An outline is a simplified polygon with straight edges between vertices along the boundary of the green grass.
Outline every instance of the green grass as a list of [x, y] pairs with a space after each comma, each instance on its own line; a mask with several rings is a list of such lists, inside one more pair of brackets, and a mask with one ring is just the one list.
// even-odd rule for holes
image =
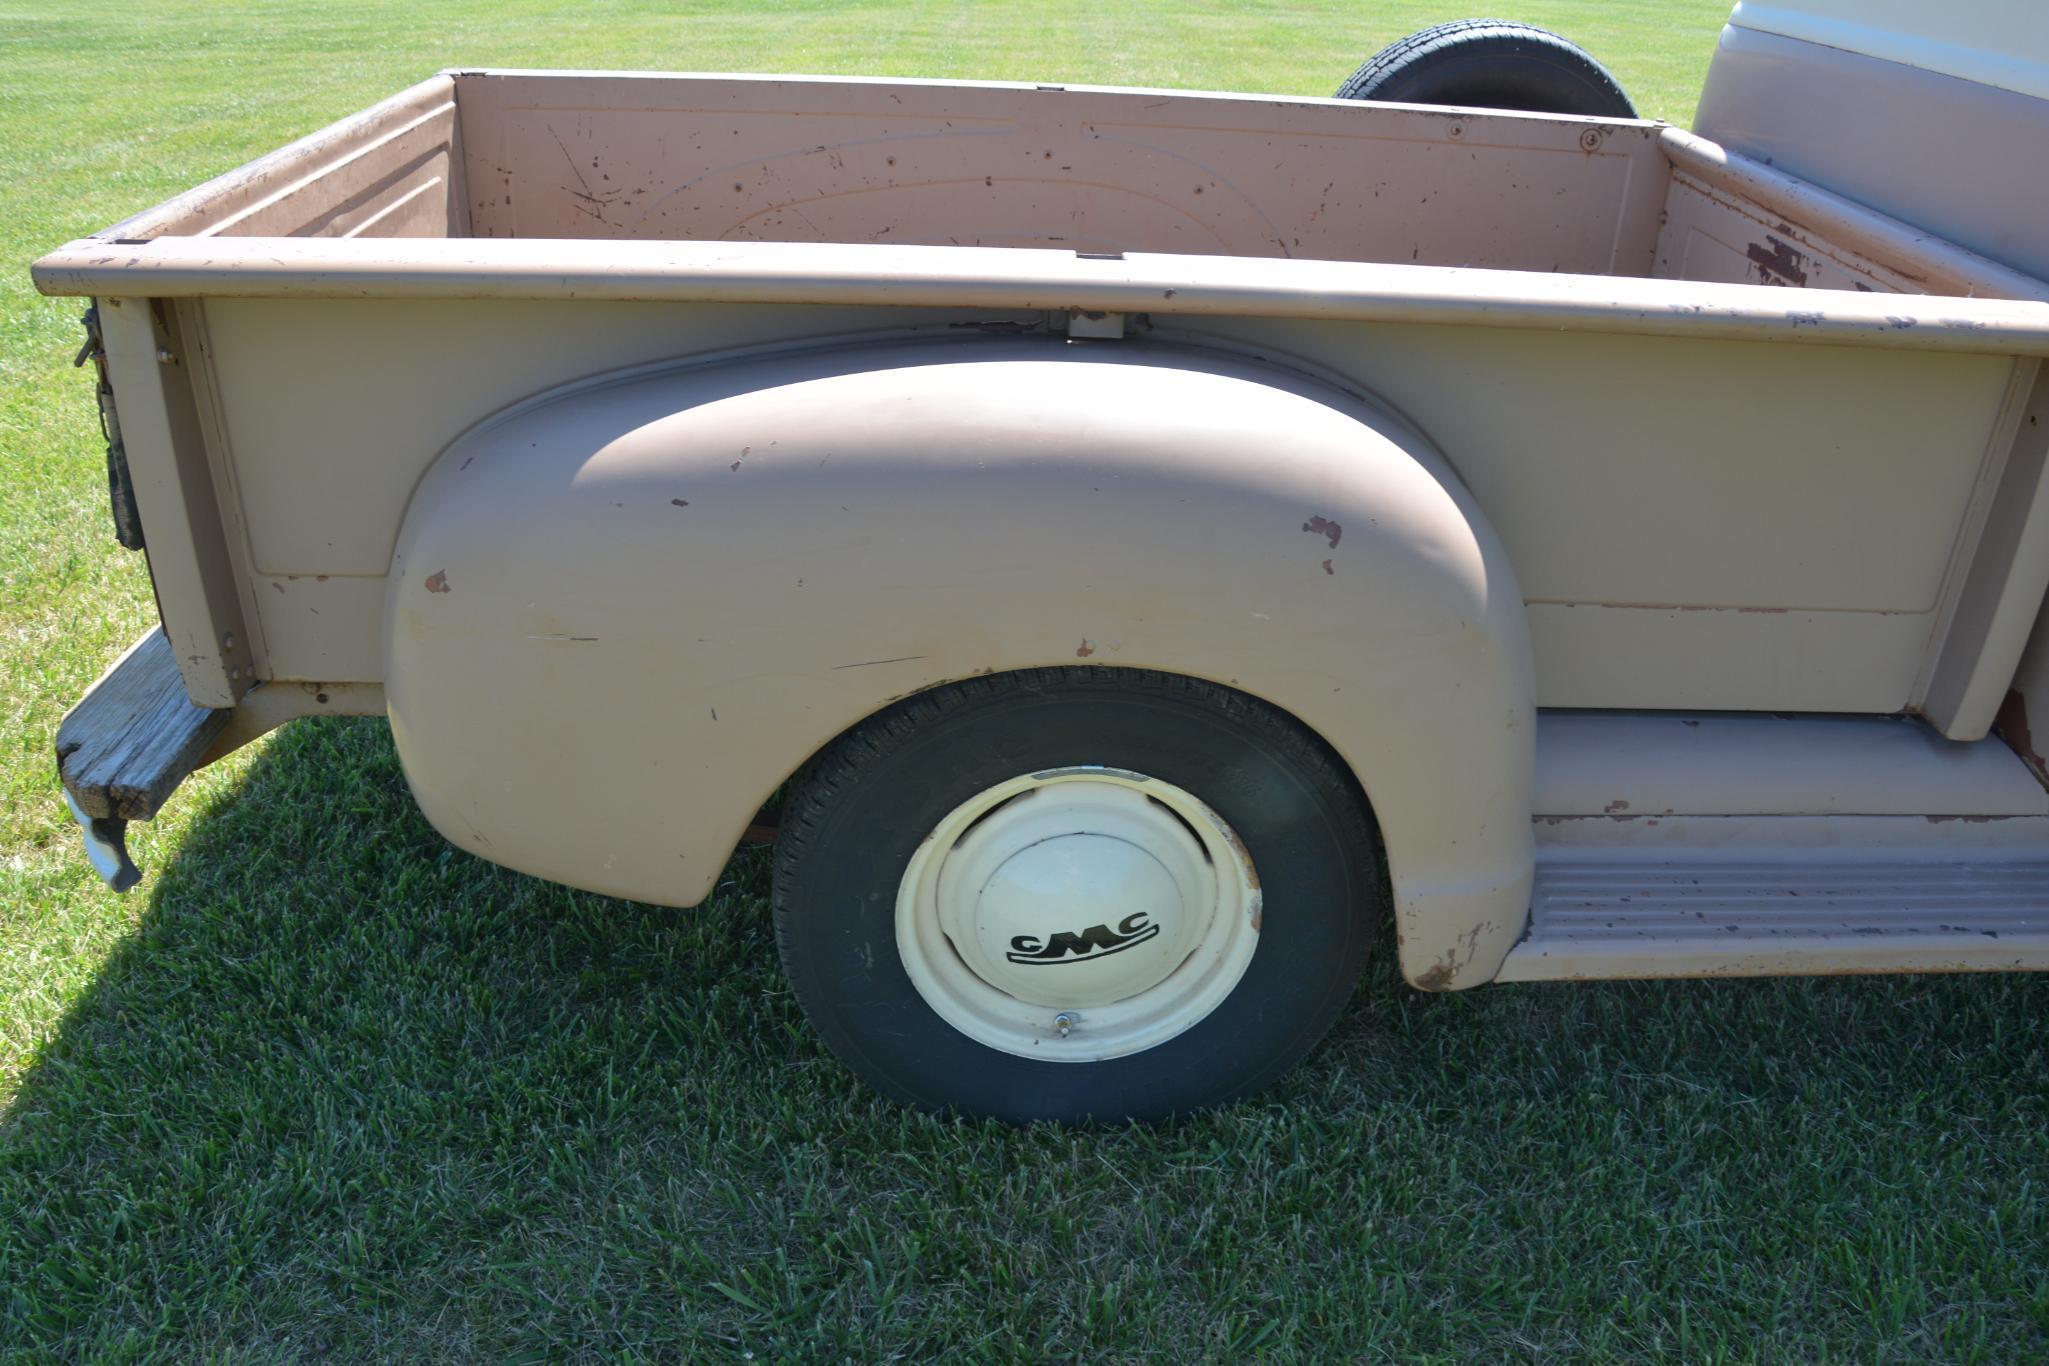
[[[807, 1033], [774, 964], [760, 852], [742, 853], [708, 907], [677, 913], [535, 883], [448, 849], [418, 817], [379, 722], [302, 723], [198, 777], [135, 843], [151, 879], [126, 900], [101, 891], [77, 853], [48, 762], [60, 713], [151, 617], [147, 578], [111, 541], [87, 381], [70, 369], [76, 304], [35, 298], [24, 273], [32, 257], [452, 63], [787, 70], [1066, 80], [1325, 93], [1380, 43], [1464, 9], [1434, 4], [673, 4], [34, 4], [0, 8], [0, 889], [0, 1354], [111, 1357], [655, 1356], [1514, 1357], [1541, 1355], [2022, 1360], [2049, 1352], [2048, 986], [2033, 978], [1882, 979], [1506, 988], [1427, 998], [1402, 987], [1385, 951], [1332, 1039], [1274, 1093], [1226, 1113], [1154, 1131], [1016, 1132], [901, 1113], [858, 1088]], [[1497, 7], [1575, 36], [1612, 64], [1647, 112], [1685, 122], [1724, 7], [1720, 0], [1533, 1]]]

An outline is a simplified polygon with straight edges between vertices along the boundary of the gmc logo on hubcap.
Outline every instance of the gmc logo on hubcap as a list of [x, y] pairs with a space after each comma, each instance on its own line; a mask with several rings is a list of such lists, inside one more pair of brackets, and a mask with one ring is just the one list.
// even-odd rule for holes
[[1125, 917], [1113, 930], [1108, 924], [1099, 924], [1078, 932], [1064, 931], [1055, 933], [1042, 943], [1036, 935], [1022, 935], [1011, 938], [1007, 961], [1028, 965], [1046, 965], [1107, 956], [1157, 936], [1161, 927], [1150, 923], [1146, 914], [1141, 912]]

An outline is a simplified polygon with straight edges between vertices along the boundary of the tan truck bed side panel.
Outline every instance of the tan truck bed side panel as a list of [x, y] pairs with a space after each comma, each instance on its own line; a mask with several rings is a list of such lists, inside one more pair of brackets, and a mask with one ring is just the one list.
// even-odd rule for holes
[[[496, 301], [468, 303], [338, 300], [320, 302], [215, 299], [205, 306], [226, 415], [225, 442], [249, 511], [249, 566], [259, 578], [286, 580], [283, 590], [262, 588], [259, 604], [299, 590], [290, 577], [380, 576], [386, 573], [399, 520], [427, 463], [464, 431], [500, 408], [571, 381], [651, 361], [775, 343], [820, 345], [889, 328], [976, 321], [996, 331], [1004, 320], [989, 314], [945, 311]], [[1037, 322], [1038, 314], [1019, 314], [1012, 323]]]
[[[1205, 345], [1293, 356], [1383, 396], [1443, 444], [1508, 543], [1534, 612], [1542, 703], [1554, 706], [1686, 706], [1892, 710], [1906, 705], [1924, 660], [1959, 524], [1972, 498], [2010, 361], [1994, 357], [1429, 327], [1239, 321], [1179, 333]], [[881, 323], [946, 325], [919, 312], [527, 302], [212, 300], [207, 325], [219, 360], [226, 443], [248, 512], [248, 554], [271, 667], [277, 677], [374, 681], [382, 676], [373, 625], [398, 521], [426, 464], [469, 424], [532, 393], [585, 375], [728, 344], [863, 334]]]
[[1910, 707], [1913, 682], [1926, 658], [1932, 619], [1929, 614], [1821, 613], [1758, 609], [1686, 610], [1538, 603], [1529, 608], [1541, 705], [1558, 707], [1890, 713]]
[[463, 236], [469, 232], [468, 199], [456, 113], [454, 81], [439, 74], [380, 103], [106, 230], [99, 238], [121, 240], [176, 236], [405, 238]]
[[1653, 125], [1272, 97], [963, 83], [511, 72], [458, 75], [458, 92], [473, 195], [473, 232], [480, 237], [614, 238], [1064, 247], [1088, 252], [1141, 251], [1413, 262], [1597, 274], [1648, 274], [1667, 173]]

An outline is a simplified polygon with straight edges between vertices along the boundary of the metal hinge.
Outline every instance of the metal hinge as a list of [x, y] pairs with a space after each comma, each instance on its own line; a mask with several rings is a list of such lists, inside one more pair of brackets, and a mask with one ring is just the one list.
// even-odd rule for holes
[[83, 314], [82, 322], [88, 337], [74, 361], [74, 367], [83, 367], [90, 359], [96, 370], [96, 396], [102, 432], [107, 444], [107, 464], [110, 500], [117, 541], [128, 550], [144, 549], [144, 536], [108, 373], [98, 310], [96, 303]]

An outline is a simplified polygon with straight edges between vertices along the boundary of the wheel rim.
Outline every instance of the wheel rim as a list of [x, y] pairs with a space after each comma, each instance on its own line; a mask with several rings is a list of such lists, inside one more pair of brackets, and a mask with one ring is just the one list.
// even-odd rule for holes
[[1014, 1055], [1061, 1062], [1101, 1061], [1153, 1048], [1191, 1029], [1228, 997], [1248, 968], [1260, 936], [1260, 883], [1247, 849], [1223, 819], [1185, 789], [1141, 774], [1091, 765], [1029, 774], [988, 788], [951, 811], [915, 850], [900, 885], [896, 910], [897, 948], [914, 987], [944, 1021], [980, 1043]]

